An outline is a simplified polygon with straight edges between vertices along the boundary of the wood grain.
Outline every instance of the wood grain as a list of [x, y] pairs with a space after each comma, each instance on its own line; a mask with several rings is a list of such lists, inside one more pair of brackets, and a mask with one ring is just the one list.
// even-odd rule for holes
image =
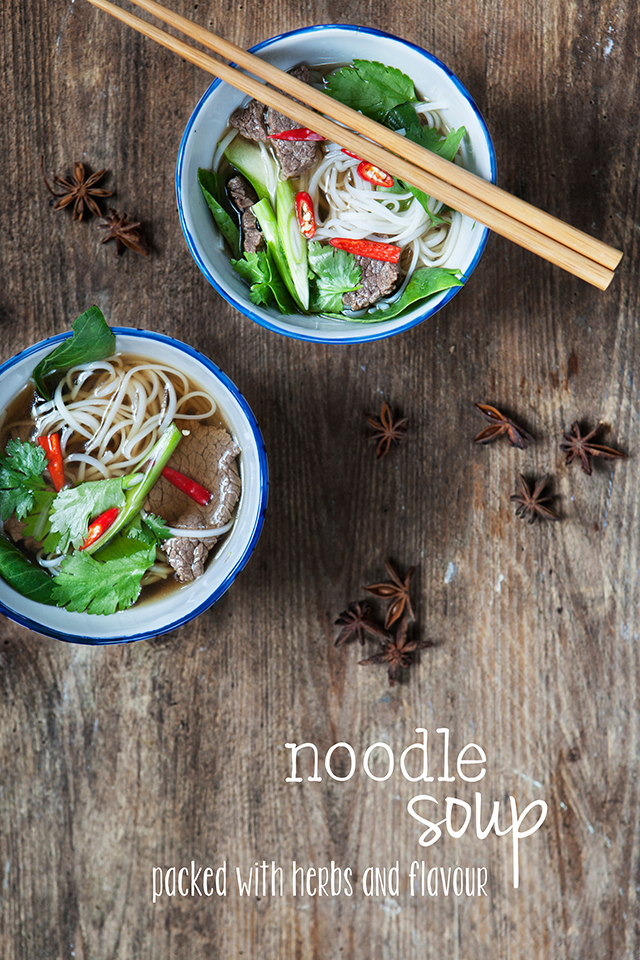
[[[262, 426], [270, 459], [271, 493], [264, 533], [247, 568], [218, 606], [175, 633], [129, 646], [90, 649], [48, 640], [3, 619], [0, 638], [0, 955], [7, 960], [164, 960], [245, 957], [284, 960], [477, 958], [481, 960], [630, 960], [638, 954], [639, 600], [638, 356], [638, 21], [633, 3], [407, 0], [392, 8], [355, 0], [348, 9], [332, 0], [254, 5], [171, 0], [176, 11], [244, 46], [313, 22], [355, 22], [404, 36], [447, 62], [472, 92], [494, 137], [501, 186], [626, 252], [615, 282], [602, 294], [494, 236], [471, 282], [433, 321], [388, 341], [334, 348], [279, 338], [238, 315], [209, 288], [187, 252], [175, 208], [173, 169], [182, 131], [209, 78], [78, 0], [6, 0], [0, 7], [3, 146], [0, 359], [67, 327], [79, 312], [96, 301], [112, 324], [132, 324], [178, 336], [211, 356], [242, 389]], [[422, 788], [395, 776], [374, 784], [359, 771], [349, 782], [287, 784], [287, 742], [351, 743], [360, 761], [367, 746], [382, 740], [399, 756], [421, 726], [428, 728], [438, 755], [436, 728], [449, 727], [455, 748], [475, 740], [488, 754], [483, 802], [545, 798], [550, 810], [543, 829], [523, 843], [520, 889], [514, 890], [506, 838], [444, 840], [424, 851], [405, 805]], [[238, 897], [152, 900], [151, 868], [190, 865], [249, 867], [255, 862], [350, 866], [360, 881], [369, 865], [487, 866], [489, 897], [410, 898], [405, 879], [398, 897]], [[389, 689], [384, 668], [357, 666], [375, 647], [334, 649], [336, 616], [382, 575], [389, 555], [403, 570], [415, 562], [414, 593], [418, 635], [435, 641], [402, 683]], [[117, 257], [90, 219], [79, 224], [51, 209], [37, 169], [41, 153], [48, 173], [67, 173], [75, 159], [108, 172], [114, 207], [142, 223], [153, 254]], [[591, 478], [563, 464], [558, 441], [576, 417], [630, 454], [628, 462], [597, 465]], [[509, 499], [517, 474], [549, 475], [563, 523], [529, 526], [516, 519]], [[494, 403], [521, 420], [538, 439], [525, 451], [471, 444], [481, 425], [472, 402]], [[378, 464], [363, 415], [378, 411], [384, 397], [410, 421], [406, 441]], [[432, 783], [435, 796], [473, 799], [474, 786]]]

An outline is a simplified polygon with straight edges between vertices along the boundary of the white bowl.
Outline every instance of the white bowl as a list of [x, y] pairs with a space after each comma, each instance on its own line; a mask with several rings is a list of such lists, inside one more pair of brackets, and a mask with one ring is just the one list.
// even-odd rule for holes
[[[148, 638], [173, 630], [202, 613], [223, 595], [248, 560], [256, 544], [263, 524], [268, 492], [268, 471], [263, 439], [255, 419], [246, 401], [226, 375], [207, 358], [186, 344], [165, 336], [139, 329], [114, 327], [117, 351], [131, 353], [170, 363], [184, 370], [191, 378], [214, 396], [224, 419], [242, 451], [238, 459], [242, 483], [241, 495], [234, 524], [228, 535], [215, 550], [203, 575], [194, 581], [176, 588], [165, 597], [139, 602], [128, 609], [104, 616], [73, 612], [27, 599], [14, 590], [0, 578], [0, 612], [16, 622], [44, 635], [72, 642], [99, 644], [126, 642]], [[24, 386], [38, 362], [69, 334], [63, 334], [35, 344], [0, 366], [0, 409], [4, 409]]]
[[[326, 320], [311, 316], [280, 314], [275, 308], [256, 306], [249, 300], [249, 288], [232, 269], [228, 256], [220, 246], [216, 228], [198, 183], [197, 174], [199, 166], [210, 170], [216, 145], [228, 124], [229, 115], [247, 98], [227, 84], [215, 79], [201, 98], [188, 123], [179, 150], [176, 174], [177, 199], [182, 227], [190, 251], [206, 278], [222, 296], [238, 310], [268, 329], [299, 339], [335, 343], [361, 342], [380, 339], [410, 328], [431, 316], [453, 297], [459, 288], [449, 289], [387, 321], [369, 324]], [[345, 25], [323, 25], [302, 29], [270, 39], [252, 48], [253, 53], [285, 70], [301, 62], [313, 65], [349, 63], [356, 58], [374, 60], [400, 69], [412, 78], [419, 94], [432, 101], [444, 100], [450, 105], [445, 116], [452, 129], [464, 125], [467, 131], [462, 146], [463, 163], [469, 170], [495, 183], [496, 170], [494, 149], [483, 119], [469, 94], [454, 74], [437, 59], [409, 42], [372, 29]], [[488, 229], [465, 216], [463, 227], [447, 265], [461, 270], [463, 281], [467, 280], [477, 264], [485, 245]]]

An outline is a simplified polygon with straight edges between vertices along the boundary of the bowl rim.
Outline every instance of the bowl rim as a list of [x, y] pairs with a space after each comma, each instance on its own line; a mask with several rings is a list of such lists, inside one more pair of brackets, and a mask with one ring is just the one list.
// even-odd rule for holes
[[[241, 392], [225, 373], [209, 358], [185, 342], [163, 334], [137, 327], [109, 326], [116, 336], [132, 336], [155, 341], [180, 350], [190, 358], [205, 366], [208, 370], [230, 393], [239, 406], [250, 428], [257, 453], [261, 489], [252, 531], [241, 555], [219, 585], [194, 609], [158, 629], [154, 629], [120, 637], [85, 637], [78, 634], [69, 634], [13, 610], [0, 600], [0, 614], [36, 633], [67, 642], [95, 646], [127, 643], [156, 637], [171, 631], [198, 617], [219, 600], [228, 590], [251, 556], [261, 533], [264, 522], [269, 489], [268, 465], [263, 437], [254, 414]], [[0, 378], [11, 368], [47, 346], [53, 347], [73, 335], [69, 331], [43, 340], [26, 348], [0, 365]], [[96, 625], [98, 629], [102, 618], [96, 615]]]
[[[224, 82], [217, 77], [205, 90], [192, 113], [183, 134], [177, 157], [175, 179], [177, 203], [181, 226], [190, 253], [206, 279], [223, 298], [240, 313], [268, 330], [298, 340], [328, 344], [343, 344], [373, 342], [401, 333], [422, 323], [437, 313], [462, 289], [477, 266], [486, 246], [490, 229], [476, 221], [479, 240], [473, 259], [462, 276], [462, 286], [450, 288], [432, 297], [436, 302], [424, 314], [408, 318], [393, 329], [375, 330], [378, 324], [360, 325], [369, 331], [365, 337], [352, 329], [345, 335], [320, 336], [311, 329], [288, 328], [284, 320], [279, 323], [269, 320], [238, 300], [216, 280], [200, 253], [187, 223], [182, 185], [186, 151], [191, 131], [197, 120], [200, 112], [214, 91]], [[491, 182], [496, 183], [497, 169], [495, 149], [484, 119], [474, 100], [464, 85], [452, 70], [430, 52], [408, 40], [378, 29], [356, 25], [338, 23], [314, 25], [300, 28], [271, 37], [249, 48], [249, 53], [258, 54], [278, 42], [299, 35], [306, 35], [328, 30], [334, 30], [366, 34], [397, 42], [414, 50], [442, 71], [456, 87], [475, 115], [483, 133], [489, 156]]]

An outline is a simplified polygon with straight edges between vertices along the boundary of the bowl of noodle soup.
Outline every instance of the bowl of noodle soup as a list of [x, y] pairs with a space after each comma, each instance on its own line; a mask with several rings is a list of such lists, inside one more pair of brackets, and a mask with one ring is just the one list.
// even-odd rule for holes
[[[173, 630], [201, 614], [222, 597], [249, 559], [262, 530], [268, 490], [268, 472], [263, 440], [253, 413], [236, 387], [213, 362], [186, 344], [166, 336], [135, 328], [111, 327], [116, 337], [116, 354], [100, 362], [75, 366], [61, 376], [50, 401], [38, 401], [29, 408], [28, 396], [34, 397], [29, 379], [38, 363], [70, 335], [62, 334], [32, 346], [0, 366], [0, 407], [3, 411], [3, 449], [8, 437], [33, 435], [33, 417], [38, 435], [59, 433], [63, 456], [65, 479], [71, 489], [84, 481], [114, 479], [142, 470], [152, 448], [173, 421], [187, 439], [197, 442], [199, 424], [217, 423], [214, 429], [228, 433], [239, 479], [239, 496], [227, 523], [217, 529], [202, 575], [185, 584], [174, 582], [173, 570], [160, 561], [149, 570], [139, 598], [130, 606], [102, 616], [41, 603], [23, 596], [0, 578], [0, 613], [35, 632], [67, 641], [97, 644], [117, 643], [148, 638]], [[93, 382], [99, 383], [87, 400], [86, 395]]]
[[[461, 286], [446, 288], [412, 304], [387, 320], [381, 312], [400, 297], [415, 267], [434, 266], [456, 271], [463, 284], [468, 280], [482, 254], [489, 232], [484, 226], [429, 199], [429, 212], [410, 196], [384, 196], [355, 175], [361, 158], [346, 157], [337, 144], [319, 144], [319, 161], [292, 189], [307, 190], [314, 204], [317, 228], [314, 239], [326, 244], [333, 236], [365, 238], [401, 246], [401, 273], [393, 293], [366, 310], [347, 310], [339, 319], [298, 309], [284, 314], [275, 305], [252, 302], [249, 286], [232, 267], [230, 252], [210, 212], [198, 181], [199, 169], [213, 170], [223, 177], [226, 138], [235, 136], [228, 123], [233, 112], [248, 104], [248, 97], [216, 79], [202, 96], [187, 125], [180, 145], [176, 173], [177, 200], [182, 227], [190, 252], [209, 283], [237, 310], [268, 329], [294, 338], [319, 342], [344, 343], [376, 340], [404, 331], [432, 316], [454, 296]], [[320, 87], [331, 71], [364, 59], [398, 69], [412, 79], [418, 100], [415, 106], [423, 126], [433, 128], [443, 135], [462, 127], [466, 128], [455, 161], [483, 178], [496, 182], [495, 154], [489, 133], [473, 100], [458, 78], [435, 57], [409, 42], [372, 29], [346, 25], [321, 25], [274, 37], [252, 48], [251, 52], [286, 71], [304, 63], [311, 71], [311, 82]]]

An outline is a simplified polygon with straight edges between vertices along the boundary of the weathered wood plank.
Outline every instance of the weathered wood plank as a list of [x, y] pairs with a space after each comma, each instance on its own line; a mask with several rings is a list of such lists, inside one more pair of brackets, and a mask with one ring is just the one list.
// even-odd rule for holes
[[[472, 281], [432, 322], [391, 340], [336, 349], [277, 338], [238, 315], [208, 288], [185, 248], [175, 207], [173, 172], [181, 131], [209, 79], [79, 1], [69, 3], [8, 0], [0, 8], [3, 144], [0, 351], [3, 360], [37, 339], [65, 330], [77, 313], [96, 301], [112, 323], [138, 325], [181, 337], [211, 356], [240, 386], [263, 427], [270, 460], [271, 496], [264, 533], [249, 566], [217, 607], [173, 634], [134, 646], [97, 649], [65, 646], [3, 621], [1, 628], [0, 953], [8, 959], [171, 960], [176, 957], [357, 958], [630, 958], [637, 953], [638, 799], [638, 462], [634, 451], [638, 420], [638, 63], [640, 29], [633, 3], [406, 2], [388, 10], [357, 0], [347, 10], [333, 3], [240, 5], [174, 0], [174, 8], [245, 46], [312, 22], [361, 22], [406, 37], [442, 58], [472, 90], [496, 141], [501, 185], [626, 251], [611, 290], [600, 294], [494, 237]], [[405, 804], [427, 786], [407, 783], [397, 771], [387, 783], [372, 783], [360, 771], [348, 782], [288, 784], [287, 742], [351, 743], [360, 760], [369, 743], [387, 742], [398, 759], [424, 725], [441, 760], [437, 727], [449, 727], [455, 749], [474, 739], [488, 753], [483, 802], [546, 798], [550, 811], [543, 830], [523, 842], [520, 889], [512, 889], [509, 838], [444, 840], [424, 851]], [[414, 601], [420, 637], [436, 640], [405, 682], [390, 690], [383, 668], [356, 666], [375, 647], [334, 649], [336, 615], [383, 574], [388, 555], [404, 570], [415, 562]], [[101, 246], [97, 226], [51, 210], [37, 170], [40, 153], [49, 174], [68, 172], [74, 159], [108, 171], [114, 206], [141, 221], [153, 253], [146, 259]], [[352, 868], [360, 881], [367, 866], [401, 864], [405, 880], [398, 896], [238, 897], [233, 873], [262, 861]], [[606, 423], [629, 462], [597, 465], [591, 478], [563, 465], [558, 441], [574, 419]], [[413, 858], [435, 866], [487, 866], [489, 897], [409, 897], [406, 875]], [[229, 866], [227, 897], [152, 901], [151, 867], [188, 864]], [[550, 475], [563, 523], [529, 527], [515, 518], [509, 501], [517, 474]], [[476, 400], [496, 403], [520, 418], [538, 441], [522, 453], [506, 446], [474, 447]], [[407, 440], [377, 464], [363, 414], [377, 411], [385, 397], [410, 420]], [[450, 792], [472, 801], [475, 786], [429, 784], [441, 803]]]

